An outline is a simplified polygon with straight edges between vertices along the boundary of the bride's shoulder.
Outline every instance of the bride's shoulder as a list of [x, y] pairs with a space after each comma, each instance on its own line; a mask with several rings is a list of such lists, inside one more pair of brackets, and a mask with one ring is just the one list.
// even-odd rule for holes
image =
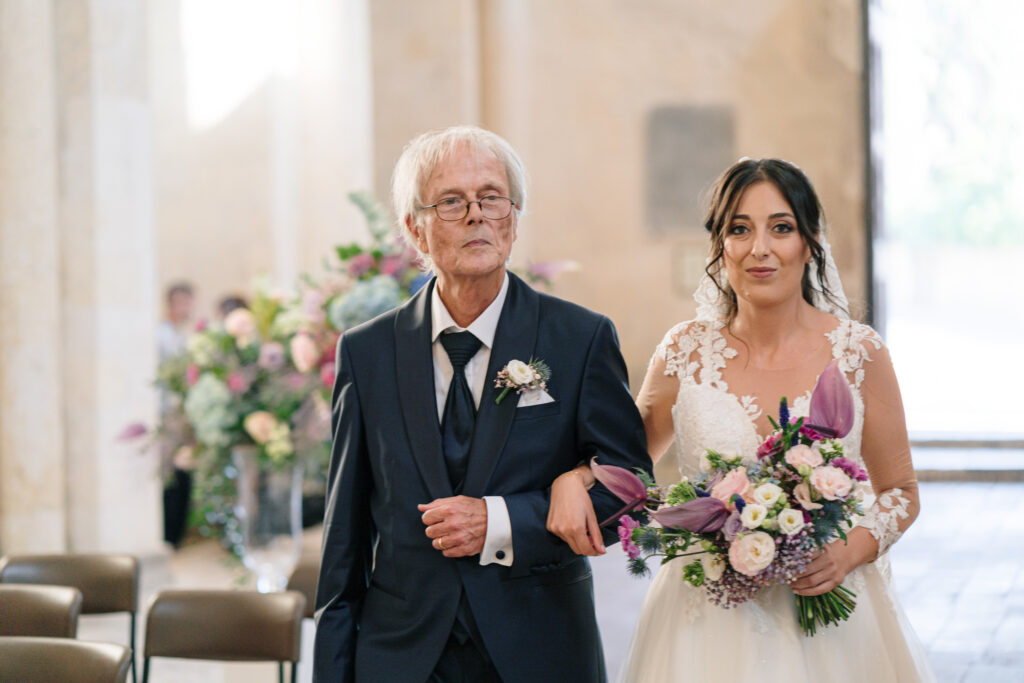
[[879, 333], [869, 325], [855, 320], [847, 319], [840, 321], [833, 331], [828, 336], [833, 345], [833, 357], [839, 359], [841, 369], [853, 376], [856, 385], [860, 385], [864, 377], [866, 363], [876, 360], [888, 361], [888, 351]]
[[691, 359], [691, 355], [703, 345], [717, 336], [721, 336], [720, 330], [724, 324], [720, 321], [696, 320], [686, 320], [673, 325], [665, 334], [656, 348], [651, 362], [665, 363], [665, 374], [680, 376], [690, 376], [699, 364], [696, 360]]

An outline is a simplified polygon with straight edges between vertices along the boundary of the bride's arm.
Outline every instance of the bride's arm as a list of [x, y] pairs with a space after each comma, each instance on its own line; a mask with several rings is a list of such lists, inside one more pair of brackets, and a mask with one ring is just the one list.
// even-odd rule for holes
[[[559, 476], [552, 484], [547, 524], [547, 529], [566, 542], [577, 554], [594, 556], [604, 554], [605, 550], [593, 506], [587, 491], [594, 483], [594, 478], [588, 466], [584, 464]], [[655, 462], [666, 450], [672, 439], [671, 407], [678, 391], [679, 382], [676, 376], [665, 376], [666, 361], [657, 354], [651, 363], [636, 402], [644, 423], [650, 455]]]
[[860, 387], [865, 406], [862, 445], [862, 455], [877, 499], [859, 523], [848, 535], [848, 544], [838, 540], [829, 545], [823, 554], [813, 561], [805, 574], [792, 585], [795, 592], [804, 595], [817, 595], [832, 589], [853, 569], [874, 559], [889, 548], [912, 523], [919, 513], [918, 487], [911, 458], [902, 400], [890, 357], [886, 348], [875, 349], [871, 347], [869, 361], [865, 363], [865, 377]]

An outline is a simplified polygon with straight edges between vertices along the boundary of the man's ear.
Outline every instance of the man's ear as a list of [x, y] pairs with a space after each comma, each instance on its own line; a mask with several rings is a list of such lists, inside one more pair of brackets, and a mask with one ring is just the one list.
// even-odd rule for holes
[[428, 254], [429, 252], [427, 241], [423, 233], [422, 227], [415, 222], [412, 214], [407, 214], [404, 219], [405, 224], [410, 234], [413, 238], [419, 250], [422, 254]]

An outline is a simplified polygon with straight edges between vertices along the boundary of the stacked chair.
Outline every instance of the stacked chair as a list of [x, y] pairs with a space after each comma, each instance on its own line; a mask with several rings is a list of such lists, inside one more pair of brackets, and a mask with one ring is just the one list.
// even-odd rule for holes
[[297, 665], [301, 655], [301, 627], [306, 601], [302, 594], [294, 591], [264, 594], [246, 591], [216, 590], [164, 590], [155, 595], [148, 605], [142, 683], [148, 683], [152, 657], [161, 657], [230, 661], [265, 661], [278, 663], [279, 681], [284, 682], [284, 662], [291, 662], [291, 683], [297, 681]]
[[0, 637], [23, 636], [59, 638], [75, 638], [82, 604], [82, 594], [77, 588], [51, 585], [15, 585], [0, 584]]
[[130, 650], [130, 669], [135, 680], [135, 638], [139, 583], [139, 567], [137, 558], [129, 555], [103, 554], [66, 554], [62, 555], [15, 555], [0, 559], [0, 584], [37, 584], [72, 587], [78, 590], [81, 596], [81, 614], [127, 613], [129, 617], [128, 643]]

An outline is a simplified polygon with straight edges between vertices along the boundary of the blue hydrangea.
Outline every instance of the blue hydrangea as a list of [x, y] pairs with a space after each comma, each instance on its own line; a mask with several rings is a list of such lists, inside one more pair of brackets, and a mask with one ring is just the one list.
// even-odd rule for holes
[[331, 302], [328, 313], [331, 323], [336, 329], [345, 330], [371, 319], [396, 307], [402, 302], [402, 293], [399, 284], [393, 277], [386, 275], [378, 275], [371, 278], [356, 282], [348, 292]]

